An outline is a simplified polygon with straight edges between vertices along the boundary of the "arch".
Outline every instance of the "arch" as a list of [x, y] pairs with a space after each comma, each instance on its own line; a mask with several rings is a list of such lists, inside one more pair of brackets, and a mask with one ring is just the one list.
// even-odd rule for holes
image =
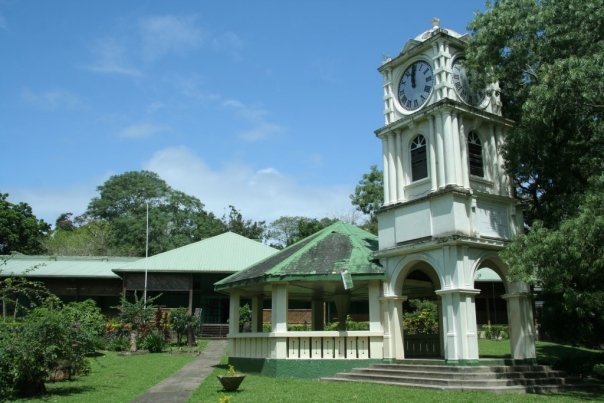
[[470, 175], [480, 177], [484, 177], [484, 168], [483, 147], [481, 138], [478, 132], [472, 129], [468, 134], [467, 138], [468, 158], [468, 163]]
[[[391, 295], [402, 296], [401, 291], [402, 291], [403, 283], [406, 278], [417, 266], [429, 276], [433, 284], [437, 284], [440, 290], [442, 282], [439, 273], [439, 267], [438, 262], [428, 255], [424, 254], [414, 254], [406, 257], [399, 262], [391, 277], [390, 288]], [[432, 270], [428, 270], [427, 265]]]
[[503, 283], [506, 293], [510, 291], [509, 270], [507, 266], [499, 256], [496, 252], [486, 252], [481, 255], [476, 261], [472, 270], [472, 278], [474, 279], [477, 271], [483, 268], [488, 268], [494, 270], [501, 279]]
[[428, 162], [427, 143], [426, 139], [422, 134], [418, 134], [411, 140], [409, 148], [410, 150], [411, 174], [411, 181], [414, 182], [428, 177]]

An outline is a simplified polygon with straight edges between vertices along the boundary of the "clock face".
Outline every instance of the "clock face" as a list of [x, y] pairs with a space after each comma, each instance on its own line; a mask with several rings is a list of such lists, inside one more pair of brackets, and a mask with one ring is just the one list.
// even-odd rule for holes
[[430, 64], [424, 61], [416, 61], [406, 68], [401, 77], [398, 88], [398, 98], [400, 106], [407, 111], [415, 111], [424, 105], [427, 101], [432, 91], [433, 85], [433, 77], [432, 68]]
[[463, 101], [473, 106], [478, 106], [485, 100], [485, 92], [481, 90], [472, 90], [467, 71], [463, 65], [463, 61], [459, 59], [454, 61], [452, 68], [452, 76], [453, 84], [458, 95]]

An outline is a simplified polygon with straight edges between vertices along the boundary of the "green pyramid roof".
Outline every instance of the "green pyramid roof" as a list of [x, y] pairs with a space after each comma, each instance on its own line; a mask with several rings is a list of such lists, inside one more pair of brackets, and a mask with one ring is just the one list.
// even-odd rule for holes
[[146, 270], [150, 272], [219, 272], [223, 273], [236, 272], [241, 270], [276, 253], [277, 249], [268, 246], [262, 243], [231, 232], [228, 232], [152, 256], [147, 259], [144, 258], [113, 270], [117, 272], [138, 272]]
[[336, 222], [330, 226], [290, 246], [278, 253], [216, 283], [214, 288], [221, 290], [243, 285], [296, 280], [311, 281], [341, 281], [341, 274], [345, 269], [356, 279], [383, 279], [384, 270], [373, 257], [373, 253], [378, 250], [378, 241], [376, 236], [353, 225], [342, 222]]

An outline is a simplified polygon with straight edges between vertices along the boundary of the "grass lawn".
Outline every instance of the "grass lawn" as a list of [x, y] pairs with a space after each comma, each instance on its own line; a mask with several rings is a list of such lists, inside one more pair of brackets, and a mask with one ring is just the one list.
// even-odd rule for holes
[[[568, 392], [557, 394], [540, 395], [530, 394], [499, 394], [472, 392], [449, 392], [364, 383], [340, 383], [301, 379], [283, 378], [274, 378], [248, 374], [238, 392], [224, 392], [216, 376], [224, 373], [227, 365], [222, 365], [199, 386], [189, 402], [218, 402], [225, 397], [230, 403], [285, 402], [391, 402], [399, 401], [412, 402], [477, 402], [486, 401], [490, 403], [505, 402], [559, 402], [604, 401], [604, 390], [600, 393], [582, 392]], [[601, 351], [590, 350], [558, 345], [553, 343], [538, 342], [537, 347], [539, 359], [550, 360], [563, 358], [569, 354], [574, 355], [581, 354], [600, 357], [604, 361]], [[498, 341], [480, 340], [479, 346], [481, 355], [486, 357], [505, 358], [510, 356], [510, 347], [509, 340]]]
[[[130, 355], [122, 356], [114, 352], [104, 352], [102, 356], [91, 358], [91, 370], [90, 374], [71, 381], [51, 383], [45, 383], [49, 393], [45, 396], [28, 400], [17, 400], [21, 402], [122, 402], [128, 402], [133, 399], [181, 368], [197, 356], [193, 354], [175, 354], [167, 353]], [[200, 348], [208, 343], [200, 340]]]

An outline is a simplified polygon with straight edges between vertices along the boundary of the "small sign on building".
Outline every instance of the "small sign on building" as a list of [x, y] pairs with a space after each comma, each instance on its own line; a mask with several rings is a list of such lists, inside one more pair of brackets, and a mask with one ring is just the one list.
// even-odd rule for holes
[[344, 270], [341, 274], [342, 279], [345, 291], [353, 288], [353, 282], [351, 274], [348, 270]]

